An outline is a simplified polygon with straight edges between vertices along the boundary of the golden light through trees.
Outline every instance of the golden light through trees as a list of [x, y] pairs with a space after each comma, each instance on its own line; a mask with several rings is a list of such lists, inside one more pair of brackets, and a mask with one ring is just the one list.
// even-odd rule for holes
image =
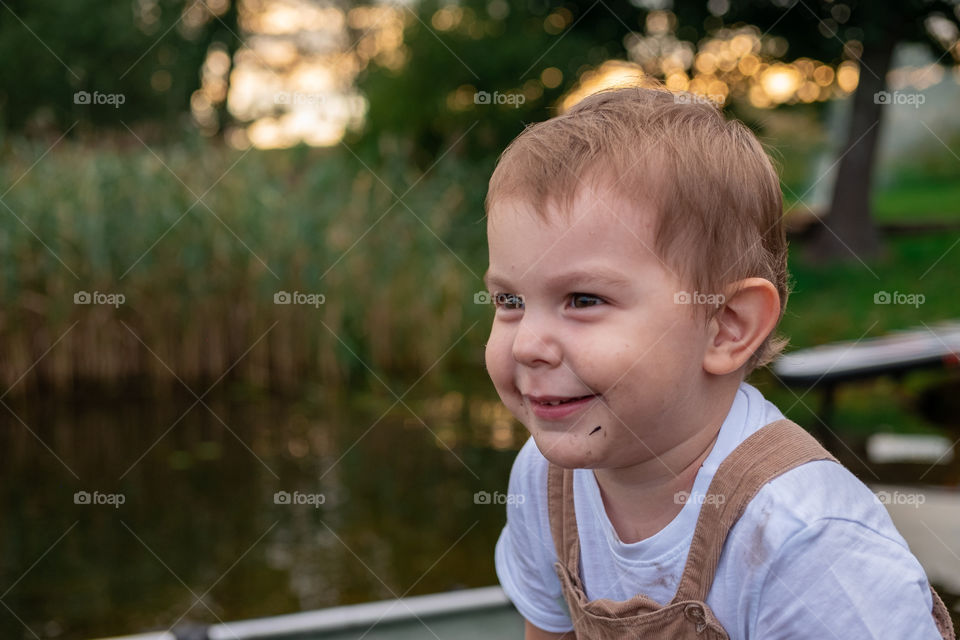
[[[190, 100], [194, 118], [201, 129], [215, 127], [215, 105], [226, 100], [229, 113], [245, 126], [227, 132], [227, 139], [236, 146], [285, 147], [302, 142], [319, 146], [336, 145], [348, 127], [360, 126], [366, 111], [366, 100], [355, 91], [353, 80], [371, 61], [391, 69], [402, 70], [409, 57], [402, 40], [405, 27], [416, 19], [410, 9], [394, 5], [355, 7], [346, 12], [334, 7], [319, 7], [304, 0], [249, 0], [240, 6], [244, 45], [236, 54], [231, 69], [223, 49], [211, 49], [203, 68], [203, 86]], [[677, 19], [669, 10], [649, 12], [642, 31], [628, 34], [624, 39], [627, 58], [579, 68], [572, 87], [557, 104], [562, 111], [587, 95], [605, 87], [657, 78], [672, 90], [687, 91], [721, 104], [740, 99], [758, 108], [772, 108], [782, 104], [809, 103], [847, 96], [857, 87], [859, 73], [857, 57], [862, 45], [851, 40], [844, 49], [847, 59], [835, 67], [809, 58], [784, 61], [790, 45], [782, 38], [766, 36], [753, 26], [720, 29], [710, 38], [694, 43], [676, 38]], [[498, 34], [497, 23], [512, 9], [493, 1], [489, 15], [478, 16], [473, 10], [449, 4], [430, 16], [429, 27], [439, 34], [456, 30], [473, 39]], [[560, 86], [567, 78], [546, 56], [539, 72], [516, 88], [529, 102], [542, 98], [543, 90]], [[898, 70], [890, 85], [914, 85], [921, 89], [942, 79], [943, 69], [934, 64], [914, 69]], [[464, 85], [451, 89], [445, 104], [453, 111], [472, 110], [475, 87]], [[558, 36], [576, 20], [568, 10], [560, 8], [543, 18], [543, 30]], [[362, 35], [349, 43], [347, 25]]]

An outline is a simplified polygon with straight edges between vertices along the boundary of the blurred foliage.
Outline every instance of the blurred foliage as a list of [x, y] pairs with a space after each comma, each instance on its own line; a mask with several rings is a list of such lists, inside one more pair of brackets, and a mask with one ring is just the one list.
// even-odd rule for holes
[[[235, 2], [227, 0], [206, 3], [193, 0], [127, 0], [119, 2], [32, 0], [7, 0], [0, 9], [0, 57], [7, 62], [0, 66], [0, 127], [10, 130], [24, 130], [30, 133], [63, 131], [80, 121], [79, 130], [103, 127], [124, 130], [121, 121], [130, 125], [149, 122], [165, 129], [179, 129], [189, 122], [190, 96], [200, 85], [200, 69], [210, 46], [217, 42], [230, 52], [236, 50], [238, 28]], [[75, 93], [122, 94], [122, 104], [76, 104]]]
[[[475, 159], [495, 157], [526, 125], [556, 116], [558, 98], [575, 86], [581, 74], [609, 59], [630, 59], [628, 35], [649, 33], [645, 21], [657, 3], [532, 0], [517, 4], [498, 0], [466, 0], [455, 4], [434, 0], [424, 0], [409, 14], [403, 42], [408, 60], [397, 70], [372, 63], [358, 79], [358, 86], [371, 101], [367, 129], [359, 141], [375, 153], [378, 141], [397, 139], [422, 169], [459, 140], [458, 152]], [[925, 26], [932, 16], [954, 24], [959, 21], [951, 4], [918, 0], [891, 5], [880, 12], [866, 3], [748, 0], [742, 1], [675, 3], [668, 15], [669, 28], [681, 40], [697, 45], [725, 28], [756, 24], [773, 43], [769, 52], [785, 61], [808, 57], [832, 64], [859, 58], [865, 47], [902, 41], [923, 42], [930, 46], [935, 58], [942, 59], [945, 47]], [[473, 93], [524, 94], [524, 104], [474, 104]], [[540, 77], [549, 68], [559, 69], [563, 78], [553, 88]]]
[[759, 26], [766, 34], [784, 39], [781, 55], [787, 59], [807, 57], [826, 62], [839, 62], [844, 58], [860, 58], [863, 51], [870, 48], [892, 46], [901, 42], [917, 42], [929, 46], [934, 59], [942, 59], [945, 46], [954, 44], [940, 39], [928, 29], [928, 20], [935, 18], [958, 25], [960, 20], [955, 3], [941, 0], [911, 0], [884, 4], [882, 12], [875, 5], [861, 0], [816, 0], [812, 2], [791, 0], [716, 0], [709, 2], [676, 3], [672, 9], [680, 26], [679, 37], [695, 41], [723, 27], [745, 23]]
[[[470, 333], [468, 327], [491, 314], [489, 306], [473, 304], [485, 258], [484, 227], [476, 204], [483, 199], [485, 180], [462, 163], [443, 162], [425, 179], [394, 157], [375, 176], [342, 149], [295, 149], [273, 152], [241, 152], [212, 141], [198, 140], [165, 148], [96, 148], [65, 140], [31, 169], [46, 147], [26, 140], [14, 145], [0, 165], [0, 184], [11, 185], [0, 220], [0, 341], [5, 345], [0, 384], [11, 385], [37, 360], [36, 373], [17, 387], [45, 382], [65, 387], [84, 380], [114, 381], [142, 377], [173, 382], [169, 368], [182, 378], [213, 381], [237, 362], [231, 374], [257, 385], [289, 390], [308, 380], [337, 384], [368, 375], [368, 366], [381, 375], [426, 371], [462, 336], [471, 349], [457, 351], [480, 368], [483, 322]], [[123, 293], [127, 300], [120, 306], [74, 304], [75, 292]], [[274, 305], [274, 294], [280, 292], [323, 293], [321, 306]], [[39, 356], [75, 323], [58, 348]]]
[[[580, 73], [608, 59], [625, 56], [622, 36], [630, 29], [641, 29], [643, 12], [629, 2], [616, 0], [590, 10], [590, 3], [550, 0], [532, 0], [522, 6], [502, 0], [464, 0], [448, 28], [441, 28], [448, 17], [435, 17], [447, 3], [426, 0], [416, 5], [416, 17], [409, 17], [403, 41], [410, 58], [398, 71], [373, 64], [358, 79], [358, 86], [369, 100], [368, 126], [358, 143], [369, 153], [377, 154], [379, 140], [396, 140], [422, 169], [457, 142], [457, 153], [473, 160], [493, 159], [527, 124], [545, 120], [557, 114], [554, 102], [571, 87]], [[526, 95], [523, 104], [475, 104], [474, 92]], [[538, 80], [546, 67], [558, 68], [563, 80], [554, 88], [545, 88]], [[461, 92], [459, 106], [454, 106], [458, 88]]]

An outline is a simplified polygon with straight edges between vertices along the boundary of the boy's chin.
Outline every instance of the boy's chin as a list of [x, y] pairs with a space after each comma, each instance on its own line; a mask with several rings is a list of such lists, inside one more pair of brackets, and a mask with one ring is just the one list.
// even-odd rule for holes
[[534, 442], [543, 456], [551, 463], [559, 467], [568, 469], [585, 468], [593, 468], [601, 466], [602, 449], [603, 443], [592, 443], [579, 436], [572, 433], [542, 432], [533, 432]]

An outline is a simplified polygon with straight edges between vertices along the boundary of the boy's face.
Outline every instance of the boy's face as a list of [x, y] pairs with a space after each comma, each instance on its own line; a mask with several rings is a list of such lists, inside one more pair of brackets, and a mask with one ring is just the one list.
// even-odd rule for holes
[[[569, 468], [616, 468], [638, 464], [671, 449], [705, 426], [695, 419], [706, 409], [698, 403], [705, 375], [702, 364], [707, 342], [707, 326], [693, 314], [689, 305], [675, 303], [675, 294], [684, 289], [674, 271], [653, 253], [654, 212], [641, 206], [628, 206], [617, 196], [585, 185], [577, 196], [567, 224], [551, 208], [548, 222], [542, 222], [526, 204], [514, 200], [495, 204], [488, 219], [489, 262], [488, 285], [491, 295], [501, 294], [486, 349], [487, 370], [504, 404], [530, 431], [543, 455], [555, 464]], [[530, 396], [572, 398], [594, 394], [599, 395], [567, 406], [544, 407]], [[503, 300], [502, 294], [522, 295], [522, 303]]]

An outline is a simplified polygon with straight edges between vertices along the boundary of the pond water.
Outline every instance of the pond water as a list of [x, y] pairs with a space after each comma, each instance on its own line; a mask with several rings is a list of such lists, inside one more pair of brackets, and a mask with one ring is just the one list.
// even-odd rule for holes
[[492, 551], [505, 519], [504, 506], [475, 501], [475, 492], [505, 493], [512, 461], [527, 434], [501, 407], [492, 388], [478, 383], [476, 392], [453, 391], [425, 397], [406, 396], [401, 405], [389, 394], [353, 393], [349, 404], [342, 396], [283, 401], [239, 393], [204, 398], [201, 405], [190, 395], [124, 397], [96, 403], [5, 399], [0, 428], [5, 463], [2, 468], [2, 579], [0, 637], [80, 639], [167, 628], [175, 622], [213, 623], [332, 606], [497, 584]]
[[[2, 484], [0, 631], [1, 638], [59, 638], [77, 640], [168, 628], [174, 624], [208, 624], [497, 584], [492, 551], [505, 519], [503, 504], [494, 504], [506, 491], [511, 463], [528, 434], [501, 405], [487, 379], [451, 386], [458, 390], [402, 397], [359, 390], [346, 396], [316, 390], [301, 397], [281, 399], [235, 390], [197, 400], [190, 394], [125, 393], [111, 400], [98, 393], [94, 401], [4, 399], [9, 409], [0, 408], [0, 445], [3, 449]], [[895, 522], [925, 566], [948, 606], [955, 606], [960, 585], [947, 574], [960, 569], [960, 495], [955, 488], [926, 493], [924, 509], [891, 505]], [[890, 492], [916, 482], [918, 466], [876, 465], [873, 470], [857, 469], [853, 458], [844, 462], [867, 483]], [[948, 465], [936, 465], [923, 484], [936, 484], [955, 477], [956, 458]]]

